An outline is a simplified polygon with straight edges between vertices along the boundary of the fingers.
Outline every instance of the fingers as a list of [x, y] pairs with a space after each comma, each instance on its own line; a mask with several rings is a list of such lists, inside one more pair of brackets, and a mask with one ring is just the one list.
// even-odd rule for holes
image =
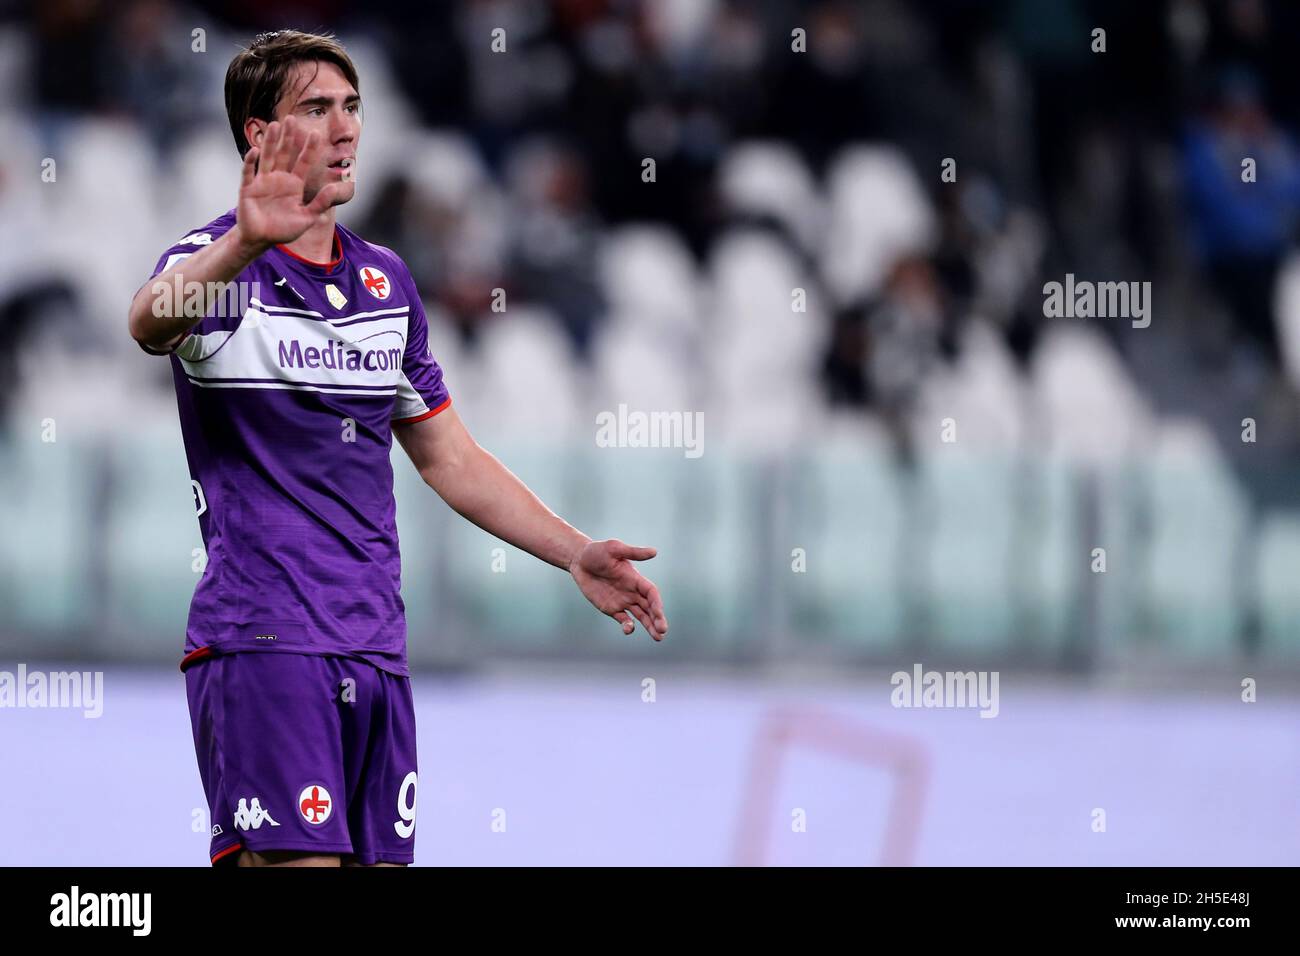
[[668, 629], [668, 624], [659, 590], [650, 580], [632, 570], [631, 573], [634, 577], [631, 587], [635, 593], [633, 597], [641, 607], [649, 613], [656, 625], [658, 631], [665, 635]]
[[629, 607], [630, 612], [639, 620], [649, 635], [656, 641], [662, 640], [648, 613], [639, 606], [634, 604]]
[[635, 627], [634, 623], [625, 611], [618, 611], [609, 615], [614, 619], [619, 622], [625, 635], [629, 635], [634, 631]]
[[277, 169], [278, 151], [283, 134], [283, 126], [277, 121], [273, 121], [268, 126], [259, 147], [263, 159], [258, 170], [262, 172], [272, 172]]
[[324, 212], [336, 199], [342, 187], [341, 183], [333, 182], [325, 185], [319, 190], [307, 206], [308, 212], [314, 215], [318, 215]]
[[272, 121], [267, 127], [265, 135], [259, 145], [263, 159], [261, 168], [267, 172], [292, 170], [302, 146], [304, 132], [293, 116], [289, 116], [283, 121]]
[[282, 124], [281, 136], [278, 143], [275, 169], [280, 170], [291, 170], [301, 149], [302, 141], [302, 131], [292, 116], [285, 119]]
[[668, 624], [660, 603], [657, 607], [649, 598], [634, 592], [625, 592], [624, 597], [627, 602], [626, 609], [635, 616], [644, 626], [648, 634], [657, 641], [666, 635]]
[[656, 556], [657, 550], [651, 547], [639, 547], [628, 545], [616, 539], [612, 539], [609, 543], [609, 551], [614, 557], [632, 560], [647, 560]]
[[639, 597], [636, 603], [651, 621], [654, 626], [653, 633], [657, 635], [656, 639], [665, 635], [668, 629], [668, 623], [663, 611], [661, 602], [657, 604], [644, 597]]
[[[668, 622], [658, 588], [649, 580], [627, 566], [627, 573], [632, 577], [629, 582], [625, 577], [622, 583], [623, 588], [631, 592], [628, 596], [636, 605], [632, 609], [655, 640], [661, 640], [668, 630]], [[608, 544], [608, 552], [616, 558], [630, 560], [645, 560], [656, 556], [657, 550], [652, 547], [640, 547], [629, 545], [616, 539], [611, 539]]]
[[319, 140], [315, 130], [311, 130], [302, 141], [300, 149], [292, 166], [292, 174], [301, 179], [306, 180], [319, 151]]
[[245, 153], [241, 175], [241, 182], [240, 186], [241, 190], [251, 185], [255, 179], [260, 151], [258, 147], [252, 147]]
[[658, 630], [662, 634], [667, 634], [668, 624], [662, 601], [657, 587], [643, 577], [640, 583], [641, 593], [645, 603], [644, 605], [654, 620]]

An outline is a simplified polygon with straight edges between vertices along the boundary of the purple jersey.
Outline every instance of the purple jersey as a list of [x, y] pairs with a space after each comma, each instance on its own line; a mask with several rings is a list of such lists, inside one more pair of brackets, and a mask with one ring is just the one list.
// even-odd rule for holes
[[[208, 563], [192, 598], [186, 636], [187, 658], [249, 650], [343, 655], [361, 658], [392, 673], [407, 676], [404, 606], [400, 596], [400, 562], [391, 466], [392, 424], [432, 417], [451, 404], [441, 371], [428, 346], [426, 317], [409, 272], [399, 257], [338, 225], [330, 263], [312, 263], [279, 246], [267, 251], [236, 277], [233, 300], [223, 299], [170, 353], [180, 419]], [[236, 222], [233, 210], [181, 239], [158, 259], [155, 276], [225, 233]]]

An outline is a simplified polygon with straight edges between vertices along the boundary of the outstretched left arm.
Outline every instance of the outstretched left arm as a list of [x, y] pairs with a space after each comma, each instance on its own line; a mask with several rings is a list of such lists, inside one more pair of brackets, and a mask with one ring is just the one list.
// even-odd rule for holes
[[552, 512], [527, 486], [473, 439], [452, 406], [431, 417], [417, 422], [393, 425], [394, 433], [425, 482], [454, 510], [486, 531], [555, 566], [569, 571], [585, 597], [598, 609], [620, 623], [625, 634], [631, 634], [635, 626], [629, 614], [639, 620], [654, 640], [662, 640], [669, 628], [658, 589], [630, 563], [655, 557], [655, 549], [629, 546], [616, 539], [593, 541]]

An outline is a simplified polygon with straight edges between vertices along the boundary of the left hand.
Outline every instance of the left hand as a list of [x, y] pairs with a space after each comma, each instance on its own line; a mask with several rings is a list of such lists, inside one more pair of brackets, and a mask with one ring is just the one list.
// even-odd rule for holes
[[655, 641], [661, 641], [668, 631], [668, 624], [657, 587], [635, 569], [631, 562], [653, 558], [657, 553], [655, 548], [630, 546], [616, 539], [588, 542], [571, 562], [569, 570], [579, 588], [592, 605], [620, 623], [625, 634], [630, 635], [636, 627], [628, 612], [639, 620]]

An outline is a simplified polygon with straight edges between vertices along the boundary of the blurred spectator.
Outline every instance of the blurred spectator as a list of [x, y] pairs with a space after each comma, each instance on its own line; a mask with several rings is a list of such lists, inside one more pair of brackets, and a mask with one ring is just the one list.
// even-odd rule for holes
[[580, 156], [569, 148], [543, 141], [526, 144], [512, 156], [508, 166], [515, 225], [510, 259], [512, 275], [520, 295], [528, 300], [548, 305], [562, 320], [580, 355], [586, 352], [590, 336], [605, 304], [597, 279], [596, 259], [601, 237], [601, 225], [589, 197], [585, 170]]
[[832, 403], [878, 405], [886, 412], [895, 413], [904, 409], [914, 398], [917, 388], [938, 362], [954, 357], [957, 319], [934, 264], [923, 256], [905, 256], [893, 264], [878, 298], [846, 308], [837, 316], [828, 356], [823, 367], [828, 395]]
[[[1262, 347], [1270, 362], [1277, 365], [1280, 351], [1271, 306], [1280, 261], [1293, 237], [1297, 207], [1300, 202], [1300, 158], [1293, 138], [1275, 124], [1262, 103], [1255, 76], [1238, 68], [1222, 72], [1213, 99], [1203, 114], [1189, 125], [1183, 143], [1183, 164], [1196, 253], [1206, 266], [1215, 291], [1232, 311], [1241, 329]], [[1243, 181], [1243, 160], [1254, 159], [1254, 181]]]
[[142, 124], [160, 155], [167, 156], [180, 142], [185, 134], [197, 128], [208, 117], [222, 118], [217, 105], [207, 98], [201, 81], [205, 52], [195, 52], [185, 40], [191, 37], [191, 22], [181, 18], [179, 8], [165, 0], [131, 0], [115, 11], [112, 28], [108, 33], [111, 67], [105, 88], [113, 111], [126, 113]]
[[111, 77], [111, 52], [102, 39], [109, 27], [108, 12], [98, 0], [53, 0], [34, 6], [32, 65], [35, 117], [42, 135], [46, 154], [54, 152], [60, 140], [61, 126], [77, 116], [106, 109], [109, 101], [106, 93]]

